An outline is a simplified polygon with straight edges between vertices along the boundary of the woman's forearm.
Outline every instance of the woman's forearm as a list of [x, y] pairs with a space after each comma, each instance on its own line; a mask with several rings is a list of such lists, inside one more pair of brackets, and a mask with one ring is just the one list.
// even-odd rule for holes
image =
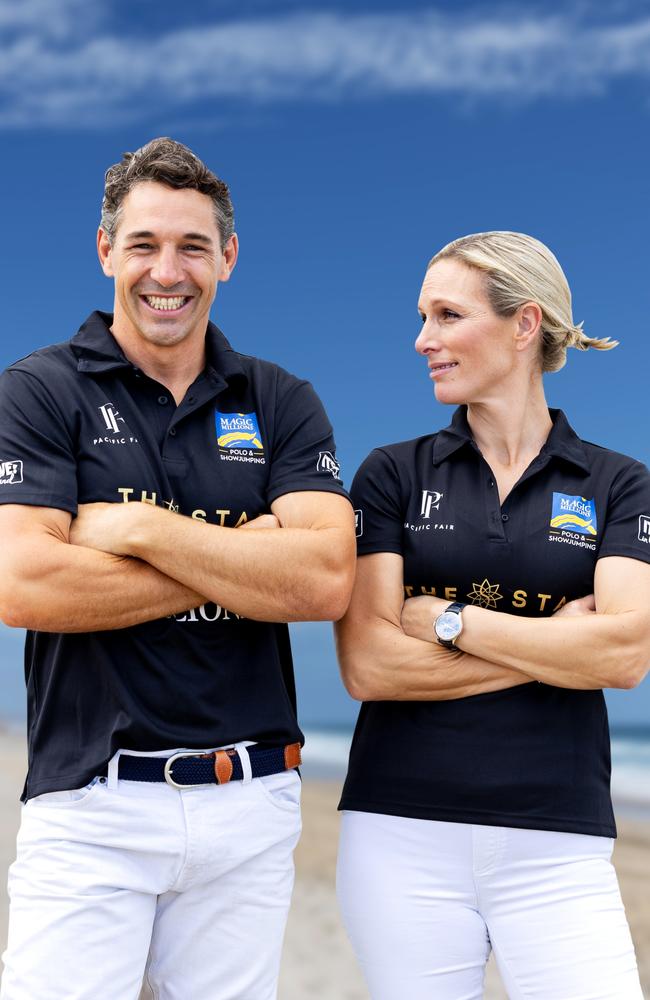
[[646, 672], [650, 649], [643, 655], [639, 638], [638, 616], [633, 612], [622, 612], [618, 614], [596, 614], [580, 617], [560, 617], [547, 619], [521, 618], [476, 607], [468, 607], [463, 612], [464, 627], [457, 644], [463, 651], [490, 659], [516, 671], [522, 670], [539, 681], [556, 686], [580, 689], [613, 688], [632, 688], [641, 681]]
[[452, 700], [517, 686], [532, 681], [524, 672], [490, 662], [467, 653], [450, 651], [440, 645], [406, 635], [399, 626], [380, 619], [370, 625], [349, 618], [335, 625], [338, 653], [344, 684], [353, 698], [362, 701]]

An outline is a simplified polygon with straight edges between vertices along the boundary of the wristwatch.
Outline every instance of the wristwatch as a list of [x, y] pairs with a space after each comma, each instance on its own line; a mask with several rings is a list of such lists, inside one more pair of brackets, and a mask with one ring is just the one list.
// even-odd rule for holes
[[433, 626], [435, 637], [440, 644], [451, 650], [458, 649], [455, 645], [457, 638], [461, 634], [463, 626], [461, 611], [467, 605], [458, 601], [449, 605], [436, 619]]

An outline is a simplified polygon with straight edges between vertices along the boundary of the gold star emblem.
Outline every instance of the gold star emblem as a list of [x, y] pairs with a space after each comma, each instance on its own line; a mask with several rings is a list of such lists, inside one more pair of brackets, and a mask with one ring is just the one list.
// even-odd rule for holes
[[496, 609], [497, 601], [504, 597], [499, 592], [499, 584], [492, 585], [486, 577], [480, 584], [473, 582], [472, 587], [472, 591], [466, 595], [474, 604], [486, 608]]

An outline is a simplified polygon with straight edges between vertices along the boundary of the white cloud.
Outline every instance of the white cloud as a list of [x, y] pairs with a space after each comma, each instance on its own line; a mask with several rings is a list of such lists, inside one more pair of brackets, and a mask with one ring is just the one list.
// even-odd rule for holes
[[578, 14], [547, 15], [510, 11], [509, 15], [461, 14], [416, 11], [376, 14], [298, 13], [236, 21], [224, 19], [193, 28], [146, 36], [108, 31], [98, 4], [98, 21], [83, 20], [89, 5], [81, 0], [26, 0], [21, 4], [0, 0], [0, 31], [6, 36], [0, 71], [0, 126], [93, 126], [135, 118], [146, 119], [157, 112], [210, 107], [223, 116], [224, 102], [241, 101], [257, 104], [287, 100], [319, 101], [405, 94], [443, 94], [474, 98], [525, 101], [602, 93], [621, 79], [647, 79], [650, 75], [650, 17], [620, 13], [617, 23], [594, 22]]

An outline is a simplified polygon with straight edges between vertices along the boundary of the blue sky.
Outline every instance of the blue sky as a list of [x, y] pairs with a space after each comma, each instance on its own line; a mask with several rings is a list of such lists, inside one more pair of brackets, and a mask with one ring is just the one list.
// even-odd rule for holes
[[[313, 380], [334, 422], [346, 480], [372, 446], [428, 432], [446, 424], [451, 413], [434, 402], [424, 366], [411, 347], [418, 330], [417, 295], [425, 263], [436, 249], [460, 234], [494, 228], [526, 231], [544, 240], [560, 258], [573, 290], [575, 317], [590, 335], [617, 337], [622, 345], [611, 353], [572, 354], [565, 370], [547, 378], [548, 401], [565, 409], [580, 435], [650, 462], [647, 378], [650, 301], [647, 248], [650, 102], [650, 2], [538, 4], [363, 3], [197, 0], [190, 4], [109, 0], [0, 0], [0, 115], [3, 302], [6, 311], [0, 341], [2, 366], [46, 342], [66, 339], [93, 308], [111, 308], [111, 287], [99, 270], [93, 248], [105, 169], [123, 153], [162, 133], [186, 142], [231, 184], [242, 253], [232, 280], [220, 290], [213, 316], [238, 349], [268, 357]], [[320, 626], [302, 626], [296, 631], [299, 680], [307, 722], [352, 716], [337, 686], [327, 632]], [[644, 722], [650, 717], [650, 685], [611, 699], [613, 719]], [[0, 631], [0, 654], [13, 677], [19, 673], [6, 632]]]

